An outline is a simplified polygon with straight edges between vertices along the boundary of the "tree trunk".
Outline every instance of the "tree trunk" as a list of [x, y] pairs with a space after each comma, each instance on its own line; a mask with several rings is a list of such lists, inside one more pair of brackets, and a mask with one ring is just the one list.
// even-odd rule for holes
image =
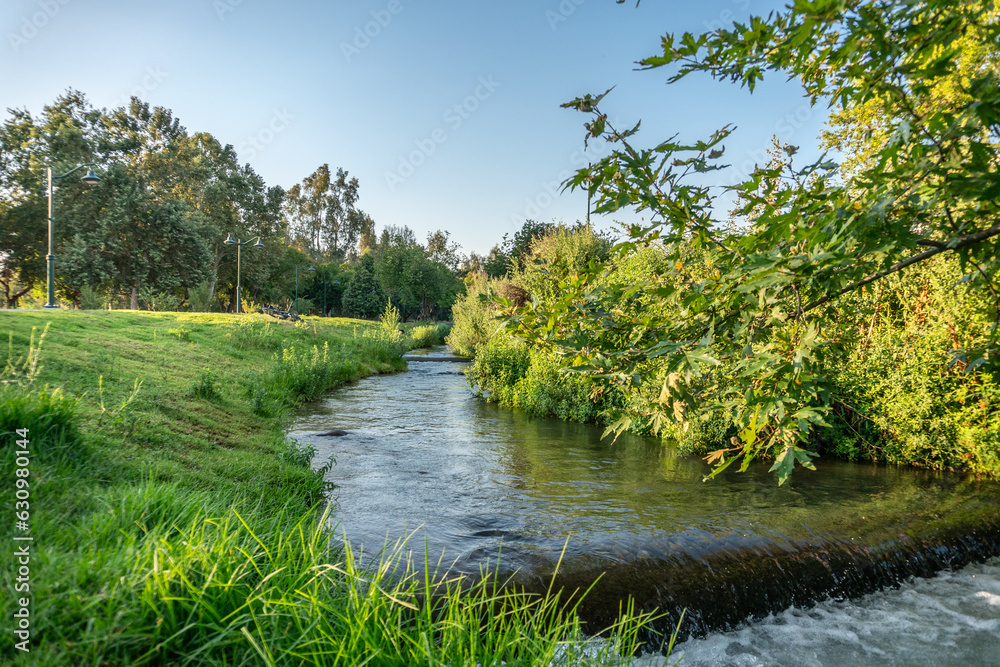
[[214, 293], [217, 285], [218, 277], [218, 271], [222, 256], [220, 252], [216, 252], [215, 259], [213, 264], [212, 277], [210, 283], [209, 305], [214, 298]]
[[9, 268], [4, 270], [2, 278], [0, 281], [3, 285], [4, 289], [5, 308], [16, 308], [20, 298], [30, 292], [33, 287], [33, 283], [29, 283], [19, 291], [15, 287], [12, 294], [11, 289], [15, 283], [15, 279], [12, 271]]
[[130, 310], [138, 310], [138, 283], [133, 285], [131, 292]]

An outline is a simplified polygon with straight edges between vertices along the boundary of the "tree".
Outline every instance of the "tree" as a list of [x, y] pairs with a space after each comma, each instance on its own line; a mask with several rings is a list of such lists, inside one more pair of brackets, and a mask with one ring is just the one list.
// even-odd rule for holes
[[210, 133], [198, 133], [178, 138], [152, 159], [155, 176], [154, 189], [168, 196], [179, 198], [205, 218], [209, 246], [212, 253], [209, 294], [209, 301], [213, 300], [220, 278], [229, 294], [231, 308], [235, 310], [236, 249], [223, 243], [230, 233], [242, 240], [259, 236], [265, 248], [253, 250], [253, 260], [244, 265], [240, 276], [247, 294], [255, 291], [277, 265], [282, 254], [281, 245], [286, 232], [281, 212], [285, 192], [279, 187], [267, 187], [263, 180], [248, 164], [240, 165], [235, 151], [231, 145], [223, 145]]
[[[422, 319], [428, 319], [437, 311], [450, 309], [462, 284], [451, 268], [435, 258], [428, 249], [418, 244], [414, 233], [407, 227], [390, 226], [385, 229], [378, 249], [376, 263], [376, 276], [383, 289], [387, 292], [405, 320], [415, 315]], [[437, 256], [448, 258], [449, 252], [453, 255], [451, 259], [457, 261], [455, 244], [449, 245], [447, 232], [438, 232], [429, 236], [429, 245], [437, 243]]]
[[435, 232], [428, 234], [426, 249], [430, 259], [443, 265], [453, 272], [457, 272], [464, 259], [460, 252], [460, 247], [458, 243], [450, 241], [450, 232], [442, 230], [436, 230]]
[[[838, 164], [825, 158], [803, 167], [758, 167], [749, 179], [733, 188], [744, 200], [739, 215], [754, 217], [741, 227], [727, 226], [715, 218], [715, 189], [702, 176], [722, 167], [723, 142], [734, 129], [728, 125], [705, 140], [685, 143], [675, 137], [645, 149], [633, 145], [639, 127], [615, 128], [601, 106], [607, 94], [586, 95], [563, 105], [588, 114], [587, 139], [605, 138], [618, 150], [568, 180], [569, 188], [586, 188], [596, 197], [598, 214], [630, 207], [652, 219], [648, 225], [632, 227], [629, 240], [616, 247], [620, 257], [652, 243], [663, 246], [669, 269], [640, 284], [616, 284], [609, 270], [562, 274], [558, 300], [507, 312], [521, 334], [535, 344], [559, 352], [573, 369], [613, 383], [628, 395], [643, 392], [644, 377], [663, 377], [658, 400], [651, 409], [622, 417], [611, 430], [621, 432], [639, 418], [660, 433], [669, 421], [684, 424], [704, 413], [728, 413], [739, 431], [730, 448], [712, 453], [713, 476], [739, 459], [744, 470], [755, 456], [769, 455], [782, 483], [796, 464], [812, 467], [805, 444], [829, 412], [830, 385], [823, 359], [837, 347], [841, 297], [944, 252], [957, 253], [968, 283], [980, 286], [984, 306], [994, 314], [993, 329], [983, 346], [955, 351], [969, 373], [997, 373], [998, 268], [1000, 88], [995, 68], [978, 68], [957, 77], [963, 36], [975, 32], [984, 44], [1000, 44], [993, 2], [799, 0], [784, 11], [703, 35], [664, 36], [662, 54], [641, 61], [645, 70], [676, 66], [671, 83], [698, 71], [752, 88], [770, 70], [798, 78], [813, 104], [825, 101], [849, 113], [863, 105], [885, 134], [846, 182], [838, 177]], [[654, 296], [664, 307], [626, 312], [629, 301]], [[947, 84], [958, 91], [947, 105], [936, 105], [934, 96]]]
[[[10, 116], [0, 128], [0, 284], [4, 288], [5, 307], [15, 307], [19, 299], [30, 291], [36, 282], [46, 277], [47, 231], [47, 197], [45, 167], [52, 166], [57, 175], [85, 162], [100, 161], [98, 137], [102, 131], [101, 114], [91, 106], [81, 92], [69, 90], [43, 109], [37, 120], [27, 109], [8, 109]], [[66, 179], [57, 190], [57, 211], [60, 223], [55, 228], [57, 245], [67, 238], [75, 222], [72, 218], [66, 217], [62, 205], [79, 197], [85, 188], [75, 179]]]
[[493, 248], [483, 267], [487, 274], [496, 278], [502, 277], [513, 271], [517, 271], [523, 268], [526, 257], [530, 254], [531, 248], [536, 239], [541, 238], [555, 228], [555, 224], [535, 221], [528, 218], [519, 230], [510, 239], [505, 233], [502, 243]]
[[339, 167], [334, 178], [328, 164], [323, 164], [316, 171], [288, 190], [285, 210], [290, 230], [315, 262], [327, 258], [339, 261], [356, 254], [359, 240], [372, 226], [371, 218], [357, 209], [359, 183], [357, 177], [351, 178], [346, 170]]
[[342, 311], [346, 315], [370, 317], [381, 313], [387, 302], [387, 297], [375, 276], [375, 258], [370, 254], [365, 254], [361, 259], [343, 294], [342, 303]]
[[326, 316], [331, 311], [340, 309], [348, 280], [347, 276], [343, 274], [339, 265], [334, 262], [315, 265], [316, 272], [310, 274], [310, 279], [302, 292], [304, 297], [314, 304]]
[[204, 220], [179, 200], [159, 200], [125, 165], [115, 164], [104, 176], [100, 191], [81, 201], [74, 217], [92, 219], [92, 224], [78, 226], [71, 239], [63, 248], [62, 276], [69, 285], [104, 286], [114, 291], [131, 293], [131, 309], [138, 309], [139, 292], [144, 288], [158, 292], [198, 285], [208, 277], [210, 251], [204, 235]]

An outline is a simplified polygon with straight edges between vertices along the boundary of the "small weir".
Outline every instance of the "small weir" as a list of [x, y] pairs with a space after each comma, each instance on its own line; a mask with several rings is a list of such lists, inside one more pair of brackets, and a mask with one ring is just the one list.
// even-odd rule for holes
[[[780, 619], [790, 607], [805, 608], [852, 598], [1000, 555], [1000, 484], [960, 475], [824, 460], [815, 472], [800, 470], [781, 488], [765, 464], [703, 483], [708, 466], [698, 458], [678, 457], [653, 440], [625, 435], [612, 445], [598, 427], [530, 417], [484, 404], [472, 395], [462, 372], [467, 364], [452, 358], [444, 347], [409, 356], [410, 372], [366, 379], [337, 391], [297, 416], [291, 435], [317, 447], [317, 466], [333, 456], [336, 462], [327, 477], [336, 484], [333, 518], [352, 543], [370, 555], [406, 535], [414, 563], [422, 568], [425, 550], [433, 563], [474, 575], [487, 567], [527, 590], [545, 591], [558, 567], [556, 583], [571, 591], [593, 587], [579, 609], [591, 632], [608, 626], [617, 615], [620, 602], [631, 597], [639, 610], [657, 609], [668, 614], [656, 629], [669, 635], [682, 609], [687, 609], [681, 634], [698, 638], [741, 629], [749, 619]], [[663, 637], [650, 634], [647, 648], [655, 649]]]

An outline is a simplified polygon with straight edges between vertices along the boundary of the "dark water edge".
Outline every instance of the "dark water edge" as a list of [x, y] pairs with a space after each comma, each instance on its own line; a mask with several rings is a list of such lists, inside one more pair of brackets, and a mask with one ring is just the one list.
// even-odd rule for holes
[[[831, 665], [862, 665], [866, 667], [996, 667], [1000, 653], [1000, 557], [982, 563], [971, 564], [957, 571], [943, 570], [931, 578], [915, 578], [895, 588], [887, 588], [854, 600], [840, 601], [830, 599], [802, 608], [794, 607], [730, 631], [718, 632], [676, 644], [672, 660], [680, 658], [683, 667], [825, 667]], [[663, 664], [650, 656], [632, 660], [634, 667]]]
[[[762, 465], [703, 484], [707, 466], [698, 459], [675, 456], [656, 441], [625, 436], [612, 446], [595, 427], [530, 417], [483, 404], [470, 394], [459, 363], [441, 360], [447, 351], [431, 350], [435, 362], [410, 361], [410, 373], [366, 379], [301, 412], [291, 435], [317, 447], [317, 465], [337, 457], [328, 479], [336, 484], [334, 520], [355, 547], [362, 547], [369, 558], [400, 537], [413, 533], [406, 550], [415, 569], [423, 569], [423, 558], [474, 578], [487, 569], [520, 590], [542, 593], [554, 583], [568, 591], [591, 589], [577, 609], [589, 632], [596, 633], [615, 622], [622, 601], [634, 599], [637, 610], [666, 613], [644, 637], [646, 650], [656, 650], [686, 609], [681, 638], [728, 630], [792, 607], [806, 608], [822, 600], [844, 600], [1000, 555], [1000, 485], [962, 475], [824, 460], [816, 473], [801, 471], [781, 488]], [[329, 429], [344, 429], [341, 437], [316, 437]]]
[[[657, 651], [675, 629], [677, 620], [685, 613], [678, 640], [732, 629], [793, 607], [807, 608], [824, 599], [851, 600], [885, 588], [894, 588], [915, 577], [931, 577], [943, 570], [950, 571], [1000, 555], [1000, 521], [992, 508], [983, 512], [970, 512], [967, 517], [911, 526], [907, 534], [876, 544], [862, 544], [855, 540], [822, 540], [796, 545], [725, 548], [699, 556], [679, 555], [667, 560], [657, 559], [630, 564], [615, 564], [555, 576], [555, 587], [570, 591], [591, 589], [578, 608], [588, 632], [597, 633], [615, 622], [620, 602], [631, 597], [636, 603], [636, 611], [664, 613], [665, 617], [652, 623], [643, 637], [645, 651]], [[542, 593], [549, 587], [514, 575], [519, 590]]]

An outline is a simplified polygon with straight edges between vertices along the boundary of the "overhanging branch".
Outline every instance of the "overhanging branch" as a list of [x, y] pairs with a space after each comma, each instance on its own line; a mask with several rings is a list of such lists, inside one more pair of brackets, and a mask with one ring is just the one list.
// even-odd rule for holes
[[933, 243], [933, 247], [910, 257], [895, 264], [888, 268], [871, 275], [844, 288], [835, 293], [812, 302], [804, 307], [801, 312], [804, 313], [826, 304], [844, 294], [855, 290], [874, 281], [943, 252], [957, 250], [986, 240], [1000, 233], [1000, 225], [995, 225], [991, 227], [972, 234], [964, 235], [957, 237], [957, 242], [945, 244], [927, 241], [927, 244]]

